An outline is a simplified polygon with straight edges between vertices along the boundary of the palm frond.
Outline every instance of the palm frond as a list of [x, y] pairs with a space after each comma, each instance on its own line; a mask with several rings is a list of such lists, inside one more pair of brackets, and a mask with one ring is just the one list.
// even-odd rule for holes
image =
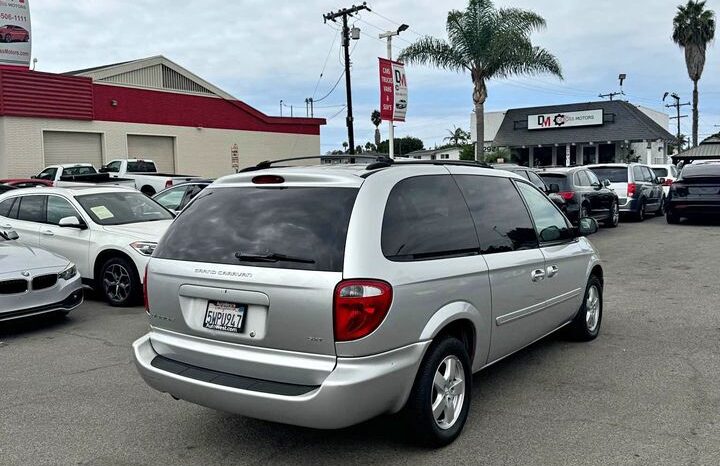
[[414, 43], [404, 49], [400, 54], [398, 59], [403, 62], [413, 64], [429, 64], [439, 68], [460, 72], [464, 71], [469, 69], [461, 53], [454, 49], [445, 41], [428, 36], [419, 39]]
[[552, 74], [563, 80], [562, 68], [557, 58], [544, 48], [530, 45], [529, 47], [521, 47], [516, 49], [507, 57], [507, 61], [497, 69], [496, 77], [507, 77], [511, 75], [525, 75]]

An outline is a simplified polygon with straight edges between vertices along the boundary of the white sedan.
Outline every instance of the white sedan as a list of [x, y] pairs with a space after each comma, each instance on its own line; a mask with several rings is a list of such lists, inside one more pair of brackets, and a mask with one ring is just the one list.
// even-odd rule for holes
[[73, 188], [34, 188], [10, 191], [0, 196], [0, 229], [16, 230], [22, 242], [32, 247], [40, 247], [66, 257], [76, 264], [84, 283], [95, 287], [112, 306], [129, 306], [137, 303], [142, 295], [142, 283], [145, 267], [157, 243], [173, 220], [173, 214], [151, 199], [135, 190], [117, 187], [77, 187]]
[[75, 265], [65, 258], [44, 250], [27, 246], [17, 241], [19, 234], [10, 230], [6, 231], [0, 230], [0, 322], [36, 315], [56, 312], [67, 314], [83, 302], [83, 294], [81, 280]]

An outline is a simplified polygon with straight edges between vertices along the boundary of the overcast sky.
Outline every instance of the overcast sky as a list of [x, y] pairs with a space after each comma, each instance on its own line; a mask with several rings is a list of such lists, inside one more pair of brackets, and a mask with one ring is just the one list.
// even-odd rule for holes
[[[305, 116], [305, 97], [325, 97], [342, 73], [337, 25], [323, 23], [322, 14], [352, 4], [334, 0], [242, 0], [207, 2], [184, 0], [30, 0], [33, 26], [33, 55], [39, 59], [37, 70], [59, 72], [162, 54], [251, 105], [271, 115], [279, 115], [281, 99], [294, 106], [295, 115]], [[664, 91], [678, 92], [683, 99], [690, 101], [692, 85], [687, 75], [682, 51], [671, 42], [672, 19], [679, 0], [496, 0], [496, 5], [531, 9], [546, 18], [548, 29], [533, 36], [534, 42], [550, 50], [559, 58], [565, 77], [564, 82], [549, 76], [492, 81], [485, 110], [503, 110], [514, 107], [598, 100], [597, 94], [617, 90], [617, 73], [628, 74], [624, 89], [630, 102], [664, 111], [661, 100]], [[395, 53], [423, 34], [445, 37], [445, 21], [448, 9], [463, 9], [466, 0], [369, 0], [373, 13], [364, 12], [353, 21], [362, 31], [361, 40], [353, 42], [352, 69], [356, 145], [372, 140], [374, 128], [368, 118], [379, 102], [377, 57], [386, 55], [385, 43], [376, 37], [383, 30], [396, 29], [399, 22], [412, 26], [395, 41]], [[470, 76], [412, 65], [407, 71], [410, 95], [407, 122], [398, 124], [396, 136], [412, 135], [422, 138], [427, 148], [441, 142], [450, 127], [458, 126], [468, 130], [472, 105]], [[720, 130], [720, 99], [719, 46], [711, 46], [700, 88], [700, 137]], [[321, 131], [322, 152], [339, 147], [346, 138], [344, 115], [345, 92], [343, 79], [334, 91], [317, 105], [316, 114], [329, 119]], [[720, 10], [720, 0], [707, 0], [708, 7]], [[690, 117], [683, 120], [683, 132], [690, 135]]]

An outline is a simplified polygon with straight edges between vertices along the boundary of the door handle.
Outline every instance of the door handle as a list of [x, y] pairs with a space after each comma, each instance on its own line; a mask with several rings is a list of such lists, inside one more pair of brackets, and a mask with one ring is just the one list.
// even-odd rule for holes
[[54, 234], [53, 232], [49, 230], [46, 230], [42, 232], [43, 235], [48, 236], [54, 236]]
[[548, 267], [547, 267], [546, 271], [547, 273], [547, 277], [550, 278], [551, 278], [557, 275], [559, 271], [559, 267], [557, 265], [553, 265]]
[[531, 278], [533, 282], [537, 282], [543, 280], [545, 277], [546, 273], [543, 269], [538, 269], [531, 272]]

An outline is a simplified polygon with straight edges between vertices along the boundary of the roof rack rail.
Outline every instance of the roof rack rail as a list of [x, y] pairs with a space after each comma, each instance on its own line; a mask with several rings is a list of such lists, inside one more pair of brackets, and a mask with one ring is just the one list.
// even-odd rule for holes
[[324, 155], [306, 156], [263, 161], [254, 166], [243, 168], [240, 173], [253, 171], [267, 169], [278, 163], [317, 159], [326, 160], [349, 160], [349, 163], [355, 163], [355, 159], [367, 160], [379, 163], [386, 163], [392, 160], [387, 157], [379, 156], [372, 156], [357, 154], [344, 154], [340, 155]]

